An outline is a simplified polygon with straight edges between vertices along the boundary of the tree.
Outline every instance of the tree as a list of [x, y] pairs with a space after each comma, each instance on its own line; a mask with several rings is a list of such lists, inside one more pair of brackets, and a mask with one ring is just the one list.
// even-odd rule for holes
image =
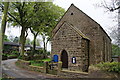
[[13, 41], [13, 42], [18, 43], [19, 43], [19, 38], [16, 36]]
[[45, 37], [50, 35], [52, 30], [56, 24], [57, 22], [64, 13], [65, 12], [63, 8], [62, 10], [62, 8], [57, 6], [50, 2], [46, 3], [44, 2], [40, 2], [42, 3], [35, 3], [34, 6], [34, 12], [33, 10], [34, 14], [32, 17], [34, 19], [32, 20], [30, 29], [32, 34], [34, 35], [33, 46], [33, 53], [35, 50], [36, 42], [36, 38], [38, 34], [42, 35], [43, 40], [44, 44], [44, 52], [45, 54], [46, 46], [47, 44], [44, 42], [46, 42], [45, 39], [47, 39], [47, 43], [48, 43], [49, 39]]
[[37, 38], [36, 41], [36, 46], [40, 46], [40, 44], [41, 40]]
[[119, 55], [120, 57], [119, 50], [120, 52], [120, 47], [118, 45], [112, 44], [112, 55], [114, 56], [115, 55]]
[[12, 4], [11, 2], [9, 13], [8, 11], [9, 17], [9, 22], [12, 23], [13, 26], [19, 26], [23, 29], [21, 29], [20, 39], [21, 51], [21, 55], [24, 56], [24, 49], [26, 38], [28, 34], [27, 31], [30, 26], [30, 22], [31, 18], [32, 15], [28, 14], [31, 13], [33, 3], [21, 2], [13, 2]]
[[31, 45], [31, 40], [28, 38], [26, 38], [26, 45]]
[[[2, 9], [4, 9], [3, 13], [1, 26], [0, 31], [0, 38], [1, 36], [0, 41], [0, 61], [1, 59], [2, 61], [2, 56], [3, 48], [4, 34], [5, 32], [7, 19], [7, 15], [9, 4], [9, 2], [4, 2], [3, 5], [4, 3], [4, 8]], [[0, 66], [1, 68], [1, 61], [0, 62]], [[2, 72], [1, 69], [0, 70], [0, 72]], [[0, 76], [0, 77], [3, 77], [1, 76]], [[0, 74], [1, 75], [3, 74]]]
[[9, 38], [10, 42], [13, 42], [15, 37], [12, 35], [10, 35]]
[[9, 42], [11, 40], [9, 40], [7, 35], [4, 35], [4, 42]]
[[[101, 6], [110, 11], [111, 12], [113, 12], [117, 10], [118, 12], [118, 27], [115, 33], [116, 34], [115, 37], [117, 38], [113, 38], [116, 40], [116, 44], [120, 47], [120, 0], [111, 0], [109, 3], [104, 0], [103, 1], [101, 4]], [[112, 33], [114, 32], [113, 30]]]
[[108, 3], [107, 0], [103, 0], [103, 1], [100, 6], [103, 7], [108, 10], [112, 12], [116, 10], [119, 10], [120, 8], [120, 4], [119, 6], [120, 1], [118, 0], [110, 0]]

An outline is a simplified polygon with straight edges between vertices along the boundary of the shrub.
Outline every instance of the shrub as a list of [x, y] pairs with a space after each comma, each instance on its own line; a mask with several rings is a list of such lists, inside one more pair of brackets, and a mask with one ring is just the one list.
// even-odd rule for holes
[[2, 54], [2, 60], [7, 60], [7, 54]]
[[24, 56], [21, 55], [17, 58], [19, 59], [26, 60], [26, 61], [30, 60], [29, 57], [24, 55]]
[[45, 58], [47, 59], [42, 59], [42, 61], [47, 61], [47, 62], [51, 61], [51, 58]]
[[18, 55], [14, 54], [10, 54], [12, 55], [8, 55], [6, 56], [10, 59], [13, 59], [18, 57]]
[[44, 64], [44, 62], [40, 60], [31, 60], [30, 63], [31, 61], [31, 65], [36, 66], [43, 66]]
[[20, 55], [19, 51], [12, 51], [11, 53], [16, 55], [19, 56]]
[[110, 62], [112, 63], [108, 62], [103, 62], [105, 63], [96, 64], [96, 66], [103, 70], [110, 72], [113, 72], [120, 73], [120, 62]]

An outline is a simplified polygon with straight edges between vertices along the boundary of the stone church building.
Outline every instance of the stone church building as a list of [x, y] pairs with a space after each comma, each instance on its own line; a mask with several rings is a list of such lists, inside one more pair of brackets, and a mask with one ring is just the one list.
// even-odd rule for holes
[[[60, 61], [62, 61], [62, 68], [66, 68], [69, 70], [82, 70], [87, 67], [88, 70], [89, 65], [94, 64], [98, 64], [96, 63], [110, 61], [111, 59], [111, 40], [110, 38], [101, 26], [95, 21], [83, 12], [77, 8], [77, 7], [72, 4], [71, 5], [64, 15], [58, 23], [54, 29], [52, 33], [52, 38], [51, 55], [58, 55], [59, 62]], [[94, 12], [93, 14], [95, 14]]]

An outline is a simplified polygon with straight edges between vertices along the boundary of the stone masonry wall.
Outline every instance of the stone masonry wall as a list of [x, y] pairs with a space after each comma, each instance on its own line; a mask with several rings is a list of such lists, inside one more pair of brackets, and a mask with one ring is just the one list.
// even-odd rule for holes
[[[84, 39], [82, 39], [82, 37], [68, 25], [67, 24], [63, 24], [57, 33], [55, 34], [53, 39], [52, 40], [52, 52], [51, 50], [52, 55], [57, 54], [59, 55], [59, 61], [60, 59], [60, 58], [62, 50], [66, 50], [68, 55], [68, 69], [71, 70], [81, 70], [83, 66], [83, 60], [87, 60], [84, 58], [86, 58], [85, 56], [87, 55], [83, 54], [86, 52], [86, 49], [83, 49], [83, 47], [87, 47], [83, 44], [86, 44], [86, 40]], [[73, 58], [71, 57], [76, 57], [76, 64], [73, 64], [71, 60]], [[83, 45], [81, 45], [82, 43]]]
[[56, 34], [57, 31], [65, 21], [69, 23], [80, 30], [83, 33], [90, 39], [89, 48], [90, 64], [96, 64], [102, 61], [104, 61], [103, 59], [103, 55], [105, 57], [105, 61], [109, 61], [110, 61], [111, 51], [111, 41], [109, 37], [99, 24], [92, 19], [80, 10], [73, 5], [71, 5], [71, 6], [63, 17], [57, 25], [55, 29], [53, 30], [53, 34]]

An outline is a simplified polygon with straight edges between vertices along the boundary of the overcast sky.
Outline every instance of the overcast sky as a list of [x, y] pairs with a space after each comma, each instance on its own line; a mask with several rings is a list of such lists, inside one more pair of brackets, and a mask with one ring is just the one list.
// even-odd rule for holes
[[[110, 12], [106, 12], [106, 10], [102, 8], [98, 7], [95, 6], [95, 5], [100, 3], [102, 1], [100, 0], [54, 0], [54, 1], [53, 3], [65, 9], [66, 11], [72, 3], [81, 10], [93, 19], [102, 26], [105, 31], [109, 34], [112, 27], [116, 25], [117, 24], [114, 20], [113, 22], [114, 19], [112, 19], [115, 14], [116, 13]], [[20, 32], [20, 27], [19, 29], [17, 28], [7, 28], [6, 33], [4, 34], [9, 35], [18, 36], [19, 38]], [[32, 40], [34, 38], [31, 36], [32, 34], [29, 34], [29, 36]], [[51, 49], [49, 45], [48, 47], [49, 49], [47, 50], [50, 50]]]

